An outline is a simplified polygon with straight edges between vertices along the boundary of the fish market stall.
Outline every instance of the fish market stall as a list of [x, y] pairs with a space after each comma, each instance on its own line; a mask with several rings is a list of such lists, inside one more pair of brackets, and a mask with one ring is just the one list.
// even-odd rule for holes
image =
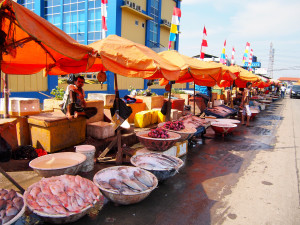
[[220, 105], [212, 108], [207, 108], [204, 110], [205, 114], [210, 116], [214, 116], [218, 118], [224, 118], [236, 115], [237, 114], [237, 110], [231, 108], [224, 105]]

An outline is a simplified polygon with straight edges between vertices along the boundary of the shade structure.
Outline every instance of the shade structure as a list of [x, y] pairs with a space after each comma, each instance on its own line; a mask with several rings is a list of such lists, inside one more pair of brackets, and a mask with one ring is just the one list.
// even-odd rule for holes
[[80, 44], [64, 32], [49, 22], [28, 9], [11, 0], [2, 0], [0, 3], [1, 5], [0, 12], [1, 30], [1, 38], [2, 56], [1, 69], [4, 73], [13, 74], [33, 74], [38, 72], [50, 64], [54, 64], [61, 58], [66, 57], [75, 60], [80, 60], [85, 57], [89, 60], [95, 56], [95, 52], [92, 47]]
[[[203, 86], [213, 86], [221, 80], [222, 74], [222, 70], [221, 65], [217, 65], [214, 63], [206, 62], [193, 58], [183, 55], [174, 50], [172, 51], [165, 51], [158, 54], [167, 60], [172, 62], [178, 66], [181, 70], [180, 77], [174, 82], [178, 83], [195, 82], [195, 84]], [[170, 81], [167, 79], [160, 79], [160, 85], [165, 85]]]
[[179, 77], [181, 72], [180, 68], [171, 62], [165, 59], [151, 49], [141, 44], [136, 43], [116, 35], [109, 35], [107, 38], [97, 41], [89, 45], [97, 51], [100, 56], [105, 69], [117, 74], [122, 75], [128, 77], [134, 77], [148, 79], [152, 79], [165, 78], [169, 80], [177, 80]]
[[258, 76], [244, 69], [241, 69], [240, 73], [238, 77], [235, 81], [236, 86], [241, 88], [245, 88], [247, 83], [248, 82], [252, 82], [252, 83], [257, 81], [259, 80]]

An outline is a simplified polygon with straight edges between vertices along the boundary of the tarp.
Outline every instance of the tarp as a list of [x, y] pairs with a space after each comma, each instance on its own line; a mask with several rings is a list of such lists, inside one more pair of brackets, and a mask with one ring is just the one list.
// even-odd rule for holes
[[257, 81], [259, 80], [258, 76], [244, 69], [241, 69], [240, 73], [238, 77], [235, 81], [236, 86], [241, 88], [245, 88], [247, 83], [248, 82], [252, 82], [252, 83]]
[[[172, 51], [166, 51], [159, 53], [159, 55], [177, 65], [181, 69], [181, 73], [180, 78], [176, 80], [176, 84], [177, 83], [196, 82], [194, 83], [201, 86], [208, 86], [212, 87], [220, 81], [222, 76], [221, 72], [222, 72], [221, 66], [210, 62], [206, 62], [193, 58], [180, 54], [174, 50]], [[166, 85], [169, 80], [167, 79], [160, 79], [160, 85]]]
[[50, 64], [55, 64], [55, 62], [61, 58], [66, 57], [75, 60], [80, 60], [85, 57], [87, 60], [94, 61], [89, 59], [95, 55], [95, 51], [92, 47], [80, 44], [64, 32], [49, 22], [28, 9], [11, 0], [1, 0], [0, 17], [3, 17], [1, 29], [2, 29], [0, 36], [4, 39], [2, 43], [2, 55], [3, 59], [1, 63], [1, 69], [4, 73], [13, 74], [33, 74], [38, 72]]
[[106, 69], [114, 73], [128, 77], [138, 77], [146, 79], [150, 79], [165, 78], [169, 80], [176, 80], [179, 78], [181, 70], [180, 68], [171, 62], [165, 59], [151, 49], [141, 44], [136, 43], [116, 35], [111, 35], [106, 38], [95, 42], [89, 45], [91, 47], [98, 51], [98, 53], [100, 56], [103, 64]]

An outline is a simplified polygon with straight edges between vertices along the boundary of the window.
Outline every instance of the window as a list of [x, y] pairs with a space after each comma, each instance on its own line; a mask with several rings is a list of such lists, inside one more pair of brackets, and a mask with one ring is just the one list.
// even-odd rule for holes
[[22, 5], [28, 9], [32, 11], [34, 11], [34, 0], [21, 0], [20, 3]]
[[45, 5], [45, 19], [47, 20], [56, 26], [59, 27], [61, 26], [61, 11], [60, 0], [46, 0], [44, 1]]
[[151, 0], [150, 16], [153, 17], [153, 20], [149, 21], [149, 41], [148, 39], [149, 47], [151, 48], [156, 47], [159, 45], [158, 40], [158, 31], [159, 27], [158, 25], [159, 23], [158, 18], [159, 8], [158, 10], [159, 4], [159, 0]]
[[142, 28], [145, 28], [145, 23], [142, 23]]
[[101, 7], [101, 1], [97, 0], [88, 0], [88, 7], [89, 5], [88, 12], [88, 44], [92, 43], [100, 39], [101, 39], [102, 33], [101, 24], [102, 26]]
[[137, 20], [135, 20], [135, 25], [137, 25], [138, 27], [139, 21]]

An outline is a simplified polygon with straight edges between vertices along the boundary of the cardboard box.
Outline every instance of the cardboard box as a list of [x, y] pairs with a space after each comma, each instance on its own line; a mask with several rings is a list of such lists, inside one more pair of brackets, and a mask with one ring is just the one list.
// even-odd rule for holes
[[164, 101], [164, 96], [136, 96], [137, 99], [142, 99], [143, 101], [146, 105], [146, 110], [150, 110], [154, 108], [159, 108], [161, 109], [163, 105]]
[[115, 132], [114, 125], [115, 124], [102, 121], [98, 121], [93, 123], [87, 124], [87, 136], [90, 136], [97, 139], [104, 139], [115, 135]]

